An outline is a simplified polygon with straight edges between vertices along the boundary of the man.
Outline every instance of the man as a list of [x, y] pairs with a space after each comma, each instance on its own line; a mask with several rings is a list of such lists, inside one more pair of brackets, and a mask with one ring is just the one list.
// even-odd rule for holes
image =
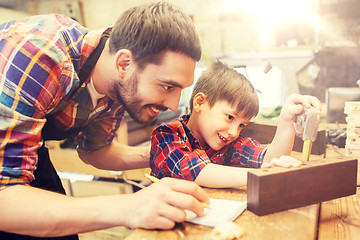
[[176, 110], [182, 89], [193, 83], [195, 64], [201, 57], [200, 44], [191, 19], [169, 3], [154, 3], [131, 8], [123, 14], [112, 28], [89, 31], [70, 19], [60, 15], [45, 15], [9, 22], [0, 26], [0, 133], [1, 141], [0, 182], [0, 239], [36, 239], [28, 236], [43, 237], [66, 236], [58, 239], [78, 239], [74, 234], [122, 225], [132, 228], [172, 228], [176, 222], [184, 221], [186, 208], [202, 216], [204, 210], [200, 202], [208, 202], [207, 196], [200, 187], [190, 182], [171, 179], [165, 179], [133, 194], [80, 198], [65, 196], [59, 179], [51, 163], [44, 142], [49, 139], [59, 140], [76, 135], [79, 156], [85, 162], [101, 169], [118, 170], [147, 167], [149, 163], [149, 147], [138, 148], [121, 145], [113, 140], [125, 112], [139, 122], [147, 122], [166, 109]]

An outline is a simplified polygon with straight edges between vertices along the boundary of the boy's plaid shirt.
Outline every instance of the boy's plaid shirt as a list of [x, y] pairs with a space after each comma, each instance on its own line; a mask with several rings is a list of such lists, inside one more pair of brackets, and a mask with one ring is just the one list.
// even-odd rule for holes
[[109, 144], [114, 137], [124, 114], [124, 107], [105, 97], [99, 100], [97, 106], [93, 106], [86, 86], [89, 82], [89, 78], [76, 93], [74, 98], [69, 98], [79, 82], [78, 76], [79, 70], [98, 43], [103, 32], [109, 33], [112, 29], [103, 29], [90, 32], [71, 19], [60, 15], [52, 14], [29, 17], [25, 19], [16, 20], [0, 25], [0, 156], [0, 190], [7, 186], [15, 184], [27, 184], [32, 180], [37, 160], [37, 149], [42, 145], [41, 131], [46, 121], [46, 117], [51, 115], [55, 120], [57, 130], [65, 131], [75, 127], [84, 127], [78, 138], [80, 148], [86, 150], [93, 150]]
[[214, 150], [208, 146], [204, 150], [200, 145], [198, 141], [187, 126], [189, 119], [189, 115], [184, 115], [168, 124], [164, 124], [158, 127], [153, 131], [151, 141], [151, 151], [150, 160], [151, 174], [159, 178], [170, 177], [194, 181], [202, 169], [209, 163], [244, 167], [257, 168], [261, 167], [263, 156], [267, 149], [267, 145], [262, 145], [256, 141], [250, 138], [240, 136], [237, 140], [217, 151]]

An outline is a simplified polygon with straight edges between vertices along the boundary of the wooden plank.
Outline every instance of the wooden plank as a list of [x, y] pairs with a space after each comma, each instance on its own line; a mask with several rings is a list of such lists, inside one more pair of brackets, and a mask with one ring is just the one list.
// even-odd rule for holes
[[[240, 238], [243, 240], [253, 240], [280, 239], [303, 240], [315, 239], [316, 237], [318, 214], [318, 204], [308, 206], [268, 215], [266, 216], [257, 216], [249, 211], [245, 210], [234, 222], [244, 230], [244, 235]], [[130, 233], [124, 240], [136, 240], [140, 239], [147, 240], [154, 240], [183, 239], [192, 240], [207, 239], [212, 228], [188, 223], [184, 223], [183, 228], [179, 228], [171, 230], [151, 230], [137, 229]], [[238, 189], [216, 189], [204, 188], [209, 197], [223, 199], [246, 201], [246, 188]]]
[[287, 169], [283, 168], [258, 169], [248, 172], [248, 196], [247, 194], [248, 209], [259, 216], [316, 203], [354, 194], [356, 193], [357, 171], [357, 159], [341, 157], [317, 160], [307, 162], [300, 167]]
[[324, 240], [332, 239], [347, 240], [358, 239], [360, 235], [360, 196], [359, 192], [360, 188], [358, 188], [357, 194], [333, 200], [328, 201], [321, 203], [320, 222], [319, 229], [319, 233], [318, 240]]

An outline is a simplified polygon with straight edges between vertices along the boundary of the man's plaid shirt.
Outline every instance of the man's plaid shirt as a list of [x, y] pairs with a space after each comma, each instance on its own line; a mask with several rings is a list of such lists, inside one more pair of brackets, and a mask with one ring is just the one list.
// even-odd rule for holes
[[89, 81], [88, 78], [75, 94], [74, 98], [70, 98], [79, 81], [78, 75], [80, 68], [97, 45], [103, 32], [111, 31], [111, 29], [103, 29], [96, 31], [89, 31], [71, 19], [60, 15], [53, 14], [49, 15], [41, 15], [13, 21], [0, 25], [0, 145], [0, 190], [7, 186], [15, 184], [27, 184], [32, 180], [37, 161], [37, 150], [42, 144], [41, 132], [48, 116], [52, 116], [55, 122], [57, 130], [63, 131], [82, 126], [82, 130], [78, 137], [79, 148], [87, 151], [94, 150], [107, 145], [113, 140], [124, 114], [124, 107], [106, 97], [99, 99], [97, 106], [92, 106], [90, 96], [86, 88]]

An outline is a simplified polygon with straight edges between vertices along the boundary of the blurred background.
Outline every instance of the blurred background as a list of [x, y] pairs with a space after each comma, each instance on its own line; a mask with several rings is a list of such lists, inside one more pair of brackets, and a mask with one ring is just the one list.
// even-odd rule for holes
[[[206, 59], [212, 58], [219, 59], [236, 69], [247, 77], [259, 91], [260, 109], [259, 117], [276, 117], [276, 112], [290, 94], [295, 93], [308, 94], [317, 96], [323, 104], [322, 113], [324, 120], [330, 123], [345, 123], [345, 116], [343, 112], [345, 101], [360, 100], [360, 89], [356, 81], [360, 79], [360, 7], [359, 0], [226, 0], [219, 1], [210, 0], [168, 0], [183, 9], [193, 20], [200, 38], [203, 51], [203, 60], [198, 63], [195, 72], [195, 81], [206, 67]], [[113, 25], [122, 12], [133, 6], [150, 1], [138, 0], [0, 0], [0, 23], [19, 18], [37, 14], [58, 13], [66, 15], [74, 19], [89, 29], [93, 29]], [[161, 114], [153, 125], [166, 121], [186, 112], [193, 85], [183, 91], [178, 112]], [[138, 131], [143, 136], [136, 140], [127, 139], [125, 142], [135, 145], [147, 138], [153, 126], [149, 126], [147, 130]], [[140, 128], [137, 123], [129, 121], [130, 130]]]
[[[358, 0], [226, 0], [219, 1], [210, 0], [169, 0], [179, 6], [192, 17], [200, 37], [204, 56], [218, 58], [237, 68], [249, 78], [260, 91], [261, 107], [274, 107], [282, 104], [285, 98], [292, 93], [300, 93], [316, 95], [325, 103], [327, 87], [357, 87], [356, 81], [360, 78], [360, 60], [359, 56], [360, 30], [360, 5]], [[68, 15], [90, 29], [112, 25], [124, 10], [147, 1], [140, 0], [0, 0], [0, 24], [9, 20], [36, 14], [57, 13]], [[204, 66], [199, 62], [197, 74], [200, 74]], [[186, 104], [187, 95], [181, 103]]]

